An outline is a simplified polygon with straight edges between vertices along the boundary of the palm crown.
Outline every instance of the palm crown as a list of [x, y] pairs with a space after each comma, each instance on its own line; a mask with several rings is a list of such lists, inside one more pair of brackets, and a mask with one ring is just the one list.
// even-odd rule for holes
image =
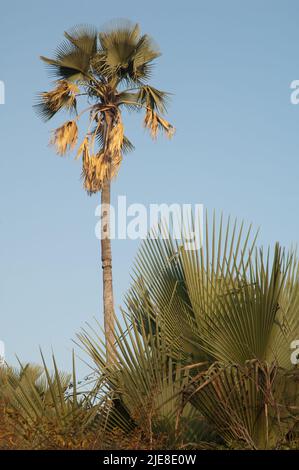
[[[52, 91], [39, 93], [37, 110], [43, 119], [49, 120], [59, 111], [63, 109], [74, 114], [73, 118], [54, 131], [51, 142], [56, 147], [58, 155], [65, 155], [68, 150], [73, 150], [78, 142], [78, 121], [84, 112], [89, 112], [89, 125], [83, 140], [78, 149], [77, 158], [82, 157], [82, 175], [86, 191], [90, 194], [100, 191], [105, 180], [109, 180], [117, 174], [124, 152], [132, 150], [133, 146], [124, 134], [121, 112], [125, 107], [131, 110], [145, 109], [144, 126], [149, 129], [152, 137], [156, 138], [159, 130], [164, 131], [169, 138], [174, 134], [174, 127], [164, 119], [163, 115], [166, 111], [166, 106], [169, 94], [148, 85], [154, 60], [161, 55], [149, 35], [141, 35], [139, 26], [125, 23], [99, 34], [93, 27], [82, 26], [65, 33], [65, 40], [56, 50], [54, 59], [42, 57], [56, 78], [55, 87]], [[77, 96], [87, 96], [88, 107], [78, 114], [77, 108]]]

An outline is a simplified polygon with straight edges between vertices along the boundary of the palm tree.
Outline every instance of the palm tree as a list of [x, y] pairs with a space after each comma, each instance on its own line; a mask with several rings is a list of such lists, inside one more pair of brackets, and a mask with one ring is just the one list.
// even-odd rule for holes
[[[152, 138], [156, 138], [159, 130], [164, 131], [169, 138], [174, 134], [174, 127], [162, 117], [166, 110], [168, 94], [147, 84], [151, 74], [153, 62], [160, 54], [156, 46], [148, 35], [141, 35], [138, 25], [127, 22], [99, 33], [92, 27], [75, 27], [69, 32], [64, 32], [65, 40], [56, 50], [54, 59], [41, 57], [57, 79], [54, 89], [40, 94], [36, 106], [38, 112], [44, 120], [49, 120], [59, 111], [63, 109], [74, 114], [73, 118], [54, 131], [51, 141], [60, 156], [75, 148], [78, 140], [78, 122], [84, 113], [89, 113], [89, 124], [77, 153], [77, 158], [82, 157], [82, 176], [85, 190], [90, 195], [101, 191], [101, 246], [103, 277], [104, 326], [107, 352], [107, 363], [111, 362], [113, 354], [114, 330], [114, 311], [110, 230], [110, 188], [112, 178], [117, 175], [124, 153], [133, 149], [133, 145], [125, 135], [122, 120], [122, 111], [126, 108], [130, 110], [145, 110], [144, 126], [150, 130]], [[87, 100], [87, 106], [78, 114], [77, 107], [79, 97]]]

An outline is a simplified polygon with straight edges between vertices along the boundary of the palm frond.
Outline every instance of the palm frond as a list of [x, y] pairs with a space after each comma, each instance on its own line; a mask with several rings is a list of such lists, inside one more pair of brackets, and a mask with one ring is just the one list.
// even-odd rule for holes
[[186, 392], [185, 398], [190, 394], [188, 398], [195, 408], [207, 418], [209, 423], [215, 427], [218, 433], [227, 443], [231, 447], [255, 449], [277, 449], [284, 440], [289, 431], [293, 429], [299, 409], [298, 392], [298, 377], [289, 375], [275, 363], [254, 360], [246, 362], [243, 366], [236, 364], [228, 365], [219, 363], [213, 364], [209, 370], [199, 374]]
[[84, 26], [82, 27], [78, 26], [65, 35], [66, 39], [59, 45], [55, 52], [53, 60], [41, 55], [41, 58], [48, 66], [52, 74], [60, 79], [72, 80], [72, 81], [85, 79], [89, 72], [90, 71], [91, 63], [97, 51], [97, 34], [94, 28]]
[[44, 120], [46, 121], [50, 119], [59, 111], [63, 109], [76, 112], [76, 107], [77, 103], [76, 96], [80, 91], [77, 85], [73, 83], [66, 80], [60, 80], [56, 82], [56, 87], [52, 90], [48, 92], [43, 92], [39, 94], [37, 102], [34, 106], [38, 115]]
[[[116, 76], [118, 81], [124, 80], [127, 82], [140, 83], [144, 80], [149, 78], [151, 66], [151, 62], [161, 54], [148, 35], [140, 36], [140, 30], [138, 24], [133, 24], [129, 22], [114, 25], [106, 31], [99, 34], [100, 45], [105, 57], [104, 61], [100, 62], [102, 65], [102, 70], [97, 69], [110, 80], [112, 76]], [[101, 54], [101, 61], [103, 56]]]
[[[105, 378], [109, 398], [105, 407], [102, 422], [105, 427], [104, 440], [117, 431], [121, 433], [127, 433], [128, 437], [132, 439], [132, 432], [137, 428], [143, 430], [144, 436], [148, 443], [152, 442], [154, 435], [164, 438], [173, 445], [181, 440], [185, 441], [190, 438], [190, 431], [186, 425], [185, 420], [191, 414], [199, 419], [199, 415], [190, 403], [179, 412], [179, 391], [189, 383], [189, 372], [183, 367], [179, 360], [175, 361], [171, 358], [171, 353], [162, 336], [158, 337], [149, 329], [139, 328], [133, 317], [129, 318], [123, 312], [122, 323], [116, 318], [116, 326], [115, 343], [113, 347], [116, 360], [112, 366], [107, 367], [104, 349], [105, 345], [101, 336], [94, 328], [84, 329], [78, 336], [83, 347], [95, 363], [95, 367]], [[203, 432], [203, 420], [198, 419], [197, 425], [194, 421], [193, 433], [198, 432], [198, 435]]]
[[73, 121], [68, 121], [54, 131], [50, 141], [50, 145], [55, 145], [58, 154], [62, 156], [65, 155], [68, 150], [73, 150], [77, 144], [78, 136], [78, 128], [76, 122], [72, 120]]
[[[21, 440], [23, 448], [39, 449], [60, 448], [71, 448], [77, 445], [83, 449], [87, 439], [92, 433], [92, 425], [97, 420], [98, 406], [93, 404], [93, 392], [82, 393], [77, 390], [76, 383], [71, 383], [71, 375], [60, 372], [54, 356], [52, 358], [54, 372], [50, 372], [41, 353], [43, 366], [36, 368], [27, 365], [23, 366], [20, 362], [20, 372], [18, 376], [7, 370], [8, 378], [6, 382], [5, 393], [9, 399], [10, 409], [10, 423]], [[72, 378], [76, 380], [74, 356]], [[2, 391], [0, 386], [0, 398], [2, 398]]]
[[65, 37], [77, 48], [85, 52], [87, 56], [92, 57], [97, 51], [97, 37], [98, 33], [95, 27], [88, 25], [78, 25], [74, 27], [69, 31], [64, 33]]
[[153, 111], [149, 109], [146, 112], [144, 122], [144, 127], [148, 128], [153, 139], [156, 139], [158, 134], [158, 130], [160, 130], [165, 133], [168, 138], [172, 138], [175, 132], [175, 128], [166, 120], [160, 116], [154, 111]]
[[148, 85], [140, 87], [137, 99], [141, 104], [145, 104], [150, 110], [159, 112], [159, 113], [163, 114], [167, 112], [167, 104], [169, 101], [169, 93], [159, 90], [151, 86]]

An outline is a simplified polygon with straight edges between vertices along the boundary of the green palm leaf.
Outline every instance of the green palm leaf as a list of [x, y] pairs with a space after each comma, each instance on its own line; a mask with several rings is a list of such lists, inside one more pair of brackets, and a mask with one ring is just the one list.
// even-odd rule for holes
[[72, 29], [69, 33], [65, 33], [66, 40], [57, 47], [53, 60], [43, 56], [41, 58], [48, 66], [51, 73], [59, 79], [72, 80], [72, 81], [86, 79], [91, 67], [91, 62], [97, 51], [97, 33], [92, 27], [80, 26]]

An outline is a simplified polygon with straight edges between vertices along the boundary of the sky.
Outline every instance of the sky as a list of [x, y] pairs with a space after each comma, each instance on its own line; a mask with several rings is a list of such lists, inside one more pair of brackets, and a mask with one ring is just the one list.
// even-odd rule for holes
[[[1, 2], [0, 21], [0, 79], [5, 85], [5, 104], [0, 105], [0, 340], [5, 342], [7, 362], [16, 363], [15, 354], [24, 362], [40, 362], [39, 345], [48, 358], [53, 348], [61, 369], [69, 370], [74, 338], [86, 322], [102, 321], [100, 245], [94, 230], [99, 219], [94, 215], [100, 196], [88, 197], [82, 189], [80, 164], [71, 157], [59, 158], [48, 144], [50, 131], [64, 121], [61, 116], [46, 124], [37, 117], [32, 107], [36, 93], [51, 88], [52, 80], [39, 58], [40, 54], [50, 56], [63, 38], [63, 32], [78, 24], [92, 24], [100, 29], [113, 19], [126, 18], [139, 23], [143, 33], [149, 33], [160, 46], [163, 55], [157, 60], [151, 85], [173, 93], [167, 118], [176, 126], [176, 136], [170, 141], [161, 137], [153, 143], [143, 128], [141, 116], [126, 115], [126, 133], [137, 149], [124, 159], [119, 175], [112, 188], [114, 203], [118, 195], [126, 195], [128, 203], [201, 203], [210, 211], [223, 212], [260, 228], [259, 243], [270, 247], [277, 241], [288, 247], [298, 242], [299, 170], [299, 105], [290, 104], [291, 82], [299, 78], [299, 3], [295, 0], [234, 0], [138, 1], [132, 0], [111, 2], [63, 0], [16, 2]], [[117, 311], [129, 286], [133, 263], [140, 241], [114, 240], [113, 245], [114, 286]], [[87, 370], [84, 363], [78, 365], [81, 375]]]

